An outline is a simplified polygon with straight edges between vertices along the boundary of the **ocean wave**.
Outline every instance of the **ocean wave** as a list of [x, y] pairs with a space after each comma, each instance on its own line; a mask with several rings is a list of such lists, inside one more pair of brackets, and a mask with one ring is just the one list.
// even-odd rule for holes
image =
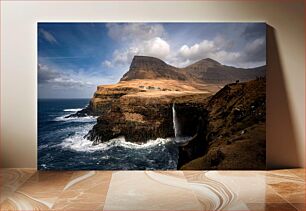
[[55, 118], [54, 121], [62, 121], [77, 122], [91, 122], [96, 121], [97, 117], [93, 116], [77, 117], [69, 117], [67, 118], [68, 115], [66, 114], [67, 115], [60, 116]]
[[121, 137], [109, 140], [108, 142], [97, 144], [99, 145], [92, 145], [93, 142], [87, 139], [84, 139], [84, 134], [75, 134], [75, 135], [65, 139], [60, 145], [63, 149], [68, 149], [79, 152], [88, 152], [103, 151], [108, 150], [114, 147], [121, 147], [131, 149], [142, 149], [151, 148], [156, 146], [160, 146], [172, 141], [171, 137], [166, 139], [160, 138], [158, 138], [154, 140], [150, 140], [145, 143], [140, 144], [129, 142], [126, 141], [124, 137]]
[[44, 145], [39, 145], [38, 148], [40, 150], [47, 148], [49, 148], [49, 145], [47, 144], [42, 144]]
[[67, 112], [77, 112], [82, 110], [84, 108], [74, 108], [72, 109], [65, 109], [62, 111]]

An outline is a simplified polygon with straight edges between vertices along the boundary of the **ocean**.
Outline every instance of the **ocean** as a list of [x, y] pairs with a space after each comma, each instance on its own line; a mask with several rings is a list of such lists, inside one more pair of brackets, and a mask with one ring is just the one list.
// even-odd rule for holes
[[43, 170], [172, 170], [177, 169], [178, 155], [178, 146], [174, 143], [173, 138], [150, 140], [144, 140], [145, 144], [138, 144], [125, 141], [124, 137], [119, 137], [100, 144], [93, 146], [91, 141], [83, 138], [96, 123], [96, 117], [91, 116], [66, 118], [65, 117], [80, 110], [88, 105], [90, 99], [38, 99], [38, 169]]

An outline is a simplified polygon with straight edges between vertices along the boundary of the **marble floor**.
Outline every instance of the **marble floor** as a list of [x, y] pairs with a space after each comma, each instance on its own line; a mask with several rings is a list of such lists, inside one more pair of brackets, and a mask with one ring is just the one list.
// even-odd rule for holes
[[0, 204], [1, 210], [120, 210], [273, 210], [277, 211], [288, 210], [305, 210], [305, 169], [291, 169], [267, 171], [38, 171], [31, 169], [0, 169], [1, 195]]

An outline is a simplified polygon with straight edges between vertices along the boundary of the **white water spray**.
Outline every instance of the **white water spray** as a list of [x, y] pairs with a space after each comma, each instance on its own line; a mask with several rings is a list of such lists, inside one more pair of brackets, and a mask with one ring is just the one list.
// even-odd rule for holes
[[174, 103], [172, 107], [173, 119], [173, 126], [174, 130], [175, 138], [178, 138], [180, 134], [179, 135], [180, 131], [179, 124], [176, 114], [175, 108], [175, 104]]
[[172, 107], [173, 119], [173, 127], [175, 136], [174, 141], [177, 144], [182, 146], [187, 144], [192, 138], [193, 137], [183, 136], [182, 137], [180, 125], [178, 119], [176, 115], [175, 105], [174, 103]]

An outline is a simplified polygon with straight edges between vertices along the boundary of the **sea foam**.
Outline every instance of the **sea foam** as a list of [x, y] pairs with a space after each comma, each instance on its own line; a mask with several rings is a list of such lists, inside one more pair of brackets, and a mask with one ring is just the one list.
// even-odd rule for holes
[[154, 140], [150, 140], [145, 143], [140, 144], [129, 142], [126, 141], [124, 137], [120, 137], [113, 139], [112, 139], [107, 142], [98, 144], [99, 145], [92, 145], [93, 142], [87, 139], [83, 138], [85, 134], [74, 134], [76, 135], [64, 139], [60, 146], [65, 149], [70, 149], [74, 151], [83, 152], [88, 152], [103, 151], [108, 150], [114, 147], [121, 147], [131, 149], [144, 149], [151, 148], [156, 146], [160, 146], [172, 141], [171, 137], [166, 139], [160, 138], [158, 138]]
[[72, 109], [65, 109], [62, 111], [67, 112], [77, 112], [82, 110], [84, 108], [74, 108]]
[[63, 121], [78, 122], [91, 122], [96, 121], [97, 117], [93, 116], [77, 117], [69, 117], [67, 118], [68, 115], [66, 114], [55, 118], [54, 121]]

